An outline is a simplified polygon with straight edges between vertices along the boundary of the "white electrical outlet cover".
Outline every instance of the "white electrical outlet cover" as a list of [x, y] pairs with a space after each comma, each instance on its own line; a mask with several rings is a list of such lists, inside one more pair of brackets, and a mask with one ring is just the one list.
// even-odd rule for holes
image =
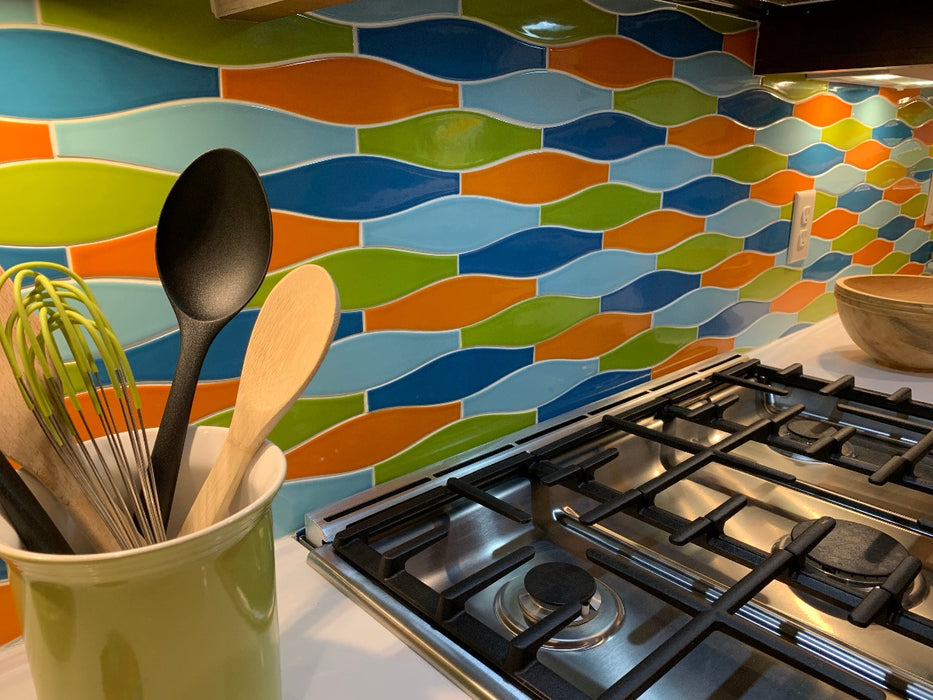
[[806, 259], [809, 249], [810, 236], [815, 209], [816, 197], [816, 190], [808, 190], [795, 193], [791, 221], [791, 230], [789, 238], [787, 253], [787, 263], [792, 264]]

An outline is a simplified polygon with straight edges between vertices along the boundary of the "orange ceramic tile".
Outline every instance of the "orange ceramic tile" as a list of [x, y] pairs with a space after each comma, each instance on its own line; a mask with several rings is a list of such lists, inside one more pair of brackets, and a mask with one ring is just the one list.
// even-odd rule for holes
[[223, 98], [238, 99], [264, 104], [324, 121], [346, 124], [369, 124], [397, 120], [433, 110], [459, 107], [459, 89], [456, 84], [431, 78], [379, 60], [355, 56], [333, 56], [270, 67], [243, 69], [221, 68], [221, 93]]
[[20, 623], [14, 602], [10, 583], [0, 584], [0, 646], [16, 638], [22, 634]]
[[727, 34], [723, 36], [723, 51], [735, 57], [750, 66], [754, 64], [757, 40], [757, 29], [753, 28], [745, 31], [733, 34]]
[[922, 187], [920, 183], [911, 178], [904, 178], [894, 183], [885, 189], [882, 198], [899, 204], [903, 204], [922, 191]]
[[897, 272], [899, 274], [909, 274], [918, 275], [922, 273], [924, 269], [924, 265], [920, 263], [916, 262], [908, 262], [900, 268]]
[[891, 87], [881, 87], [878, 94], [894, 104], [902, 105], [916, 98], [920, 97], [921, 93], [920, 88], [904, 89], [898, 89]]
[[668, 131], [668, 144], [679, 146], [699, 154], [709, 156], [722, 155], [754, 142], [755, 130], [742, 125], [726, 117], [719, 115], [710, 115], [679, 126], [671, 127]]
[[858, 213], [842, 209], [833, 209], [816, 219], [813, 223], [811, 230], [812, 235], [828, 240], [834, 239], [848, 231], [851, 228], [857, 225], [859, 221], [859, 217]]
[[666, 360], [652, 368], [652, 378], [656, 378], [683, 368], [702, 360], [714, 357], [719, 354], [734, 349], [734, 338], [704, 338], [693, 342], [679, 350]]
[[826, 288], [825, 282], [806, 280], [796, 283], [771, 302], [770, 308], [772, 312], [797, 313], [825, 292]]
[[609, 351], [650, 327], [651, 318], [650, 314], [603, 313], [586, 319], [557, 335], [542, 342], [535, 346], [535, 361], [554, 359], [584, 359], [599, 356]]
[[69, 252], [72, 269], [79, 275], [86, 278], [108, 276], [133, 277], [158, 279], [158, 272], [155, 259], [155, 227], [107, 240], [71, 246]]
[[464, 275], [437, 282], [395, 301], [364, 311], [364, 326], [367, 331], [397, 329], [431, 331], [460, 328], [482, 320], [520, 301], [534, 297], [536, 292], [536, 281], [532, 279], [512, 279], [482, 275]]
[[868, 170], [890, 158], [891, 149], [876, 141], [872, 140], [862, 142], [845, 153], [845, 162], [863, 170]]
[[660, 55], [627, 38], [616, 36], [599, 38], [563, 46], [553, 46], [548, 48], [548, 65], [550, 69], [565, 71], [600, 85], [616, 88], [630, 87], [663, 78], [671, 78], [673, 71], [673, 60]]
[[929, 121], [919, 127], [914, 129], [913, 132], [914, 138], [927, 145], [933, 145], [933, 121]]
[[821, 93], [795, 105], [793, 112], [795, 116], [815, 126], [822, 127], [828, 126], [851, 116], [851, 105], [830, 93]]
[[888, 254], [893, 251], [895, 242], [879, 238], [872, 241], [852, 255], [852, 263], [862, 265], [870, 266], [876, 264]]
[[701, 279], [701, 286], [727, 288], [737, 288], [746, 284], [774, 265], [775, 256], [753, 251], [744, 251], [732, 256], [702, 274]]
[[656, 210], [623, 225], [605, 232], [603, 242], [604, 248], [622, 248], [638, 252], [653, 253], [667, 249], [705, 230], [705, 219], [670, 210]]
[[358, 222], [326, 220], [280, 211], [273, 211], [273, 247], [270, 270], [277, 270], [289, 267], [312, 257], [331, 251], [359, 245], [359, 226]]
[[756, 199], [778, 205], [783, 205], [792, 201], [795, 193], [802, 190], [814, 189], [814, 178], [806, 176], [791, 170], [785, 170], [775, 174], [768, 178], [751, 186], [750, 198]]
[[33, 123], [9, 121], [0, 119], [0, 163], [5, 162], [52, 158], [53, 154], [51, 143], [50, 125], [42, 123]]
[[523, 155], [485, 169], [462, 173], [461, 178], [461, 194], [485, 196], [523, 204], [537, 204], [555, 201], [597, 184], [608, 182], [609, 164], [592, 162], [561, 153], [547, 152], [537, 152]]
[[[460, 418], [461, 409], [459, 402], [433, 406], [411, 406], [385, 409], [357, 416], [326, 431], [288, 452], [287, 479], [347, 472], [371, 466], [400, 452], [431, 433]], [[380, 439], [371, 439], [375, 434]]]

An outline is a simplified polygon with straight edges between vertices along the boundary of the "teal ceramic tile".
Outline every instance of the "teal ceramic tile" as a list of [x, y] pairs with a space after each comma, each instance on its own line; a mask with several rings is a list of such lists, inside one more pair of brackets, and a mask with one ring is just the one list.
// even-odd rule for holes
[[570, 389], [598, 372], [598, 361], [594, 359], [577, 361], [571, 360], [559, 360], [541, 361], [514, 373], [463, 401], [463, 417], [493, 413], [509, 413], [529, 410], [545, 404], [560, 396]]
[[755, 132], [755, 143], [786, 155], [794, 154], [819, 141], [821, 133], [819, 128], [809, 124], [798, 118], [788, 118], [759, 129]]
[[896, 118], [897, 116], [897, 106], [887, 99], [880, 96], [873, 96], [864, 101], [852, 106], [852, 117], [866, 126], [871, 127], [878, 127]]
[[815, 181], [815, 189], [837, 196], [848, 192], [857, 185], [865, 181], [865, 172], [847, 163], [843, 163], [818, 176]]
[[660, 146], [642, 151], [636, 154], [610, 164], [610, 181], [620, 182], [651, 190], [664, 190], [677, 187], [697, 178], [711, 173], [713, 165], [712, 159], [701, 156], [681, 148], [672, 146]]
[[0, 7], [0, 23], [32, 23], [36, 22], [36, 9], [34, 0], [6, 0]]
[[687, 83], [705, 93], [721, 97], [733, 95], [758, 87], [761, 79], [754, 75], [750, 66], [727, 54], [712, 52], [692, 57], [675, 60], [673, 76]]
[[859, 214], [858, 218], [859, 224], [865, 225], [877, 229], [884, 225], [900, 214], [900, 206], [897, 204], [888, 200], [881, 200]]
[[576, 260], [552, 272], [542, 275], [538, 280], [538, 289], [540, 294], [589, 297], [606, 295], [656, 267], [656, 256], [621, 250], [602, 250]]

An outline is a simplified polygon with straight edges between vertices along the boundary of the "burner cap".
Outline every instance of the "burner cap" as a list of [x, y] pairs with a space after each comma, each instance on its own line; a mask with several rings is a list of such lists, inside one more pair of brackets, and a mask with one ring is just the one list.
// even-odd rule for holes
[[808, 441], [817, 441], [825, 435], [836, 431], [837, 427], [830, 423], [809, 419], [799, 418], [789, 421], [786, 425], [789, 432], [798, 437]]
[[[869, 526], [845, 520], [837, 520], [835, 528], [809, 553], [808, 560], [825, 573], [853, 581], [880, 581], [886, 578], [909, 554], [908, 550], [894, 538]], [[791, 538], [796, 539], [814, 520], [798, 523], [791, 532]]]
[[538, 565], [529, 570], [524, 577], [524, 585], [527, 592], [541, 605], [556, 608], [572, 602], [586, 605], [596, 593], [596, 583], [594, 577], [581, 567], [573, 564], [558, 562], [551, 562]]

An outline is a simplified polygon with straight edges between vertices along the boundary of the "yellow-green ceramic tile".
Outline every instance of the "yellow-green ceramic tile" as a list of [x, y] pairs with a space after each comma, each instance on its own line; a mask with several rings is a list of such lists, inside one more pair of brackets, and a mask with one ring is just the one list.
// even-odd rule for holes
[[762, 77], [761, 83], [763, 87], [792, 101], [801, 101], [814, 95], [827, 91], [829, 86], [827, 81], [809, 79], [803, 74], [792, 74], [786, 75], [774, 74]]
[[542, 296], [522, 302], [480, 322], [462, 329], [461, 340], [463, 347], [478, 346], [529, 346], [553, 336], [583, 320], [600, 312], [600, 301], [596, 298], [591, 299], [553, 296]]
[[598, 9], [583, 0], [537, 0], [531, 3], [502, 2], [498, 0], [462, 0], [462, 15], [486, 21], [520, 37], [538, 43], [566, 43], [599, 36], [610, 36], [616, 33], [617, 19], [615, 15]]
[[768, 301], [773, 300], [802, 278], [802, 270], [783, 267], [776, 267], [764, 272], [739, 290], [739, 299], [744, 300], [753, 300]]
[[[817, 190], [816, 200], [814, 208], [814, 218], [818, 218], [836, 207], [837, 203], [837, 198], [836, 196]], [[786, 217], [790, 220], [790, 214]]]
[[842, 150], [848, 150], [871, 138], [872, 132], [871, 128], [852, 118], [847, 118], [823, 129], [821, 133], [823, 141]]
[[866, 182], [883, 189], [889, 186], [906, 175], [908, 170], [905, 166], [899, 163], [890, 160], [879, 164], [866, 173]]
[[835, 298], [832, 292], [822, 294], [805, 307], [798, 314], [798, 321], [804, 323], [815, 323], [833, 314], [836, 310]]
[[896, 110], [898, 118], [913, 127], [918, 127], [933, 119], [933, 107], [926, 100], [914, 100]]
[[851, 254], [861, 249], [866, 245], [877, 237], [878, 233], [877, 229], [864, 225], [858, 225], [851, 228], [843, 234], [832, 241], [832, 250]]
[[903, 266], [910, 262], [910, 258], [908, 254], [900, 251], [894, 251], [886, 256], [874, 266], [872, 268], [872, 274], [891, 274], [896, 273]]
[[699, 272], [710, 268], [726, 258], [739, 252], [743, 249], [743, 239], [713, 233], [697, 235], [672, 249], [658, 255], [657, 268], [662, 269], [674, 269], [689, 272]]
[[661, 193], [646, 192], [629, 186], [613, 183], [609, 183], [592, 187], [566, 199], [542, 206], [541, 211], [541, 223], [545, 225], [560, 225], [589, 230], [604, 230], [616, 227], [642, 214], [659, 208], [661, 203]]
[[667, 126], [683, 124], [705, 115], [716, 113], [718, 101], [715, 96], [708, 95], [685, 83], [669, 80], [659, 80], [646, 83], [637, 87], [614, 93], [614, 109], [635, 115], [655, 124]]
[[924, 213], [928, 194], [922, 193], [912, 197], [900, 207], [900, 213], [911, 218], [918, 218]]
[[697, 328], [656, 327], [646, 331], [629, 340], [619, 347], [600, 357], [599, 364], [600, 371], [619, 369], [641, 369], [651, 367], [663, 361], [697, 338]]
[[541, 148], [541, 130], [515, 125], [478, 113], [462, 111], [446, 111], [422, 116], [383, 126], [358, 129], [359, 148], [361, 153], [387, 156], [429, 167], [452, 170], [478, 167], [520, 152], [535, 150]]
[[755, 28], [756, 24], [754, 22], [737, 17], [700, 10], [695, 8], [685, 7], [680, 7], [680, 11], [684, 12], [691, 15], [710, 28], [722, 34], [731, 34], [740, 32]]
[[787, 168], [788, 157], [761, 146], [747, 146], [729, 154], [714, 159], [713, 166], [713, 172], [727, 176], [740, 182], [749, 183], [760, 181], [775, 173]]

